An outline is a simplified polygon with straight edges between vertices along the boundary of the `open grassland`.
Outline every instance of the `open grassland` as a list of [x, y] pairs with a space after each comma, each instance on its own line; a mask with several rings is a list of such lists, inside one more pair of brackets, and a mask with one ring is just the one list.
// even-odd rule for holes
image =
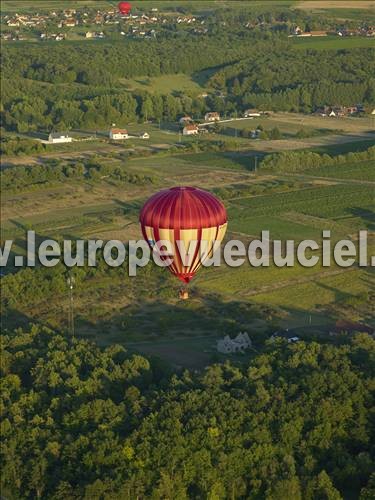
[[[177, 7], [182, 7], [191, 11], [195, 12], [199, 11], [208, 12], [219, 9], [243, 9], [243, 0], [222, 0], [219, 2], [212, 2], [212, 0], [202, 0], [199, 2], [192, 0], [174, 0], [173, 3], [168, 0], [147, 0], [147, 9], [157, 8], [167, 12]], [[40, 12], [56, 9], [63, 9], [72, 8], [72, 0], [34, 0], [31, 2], [26, 2], [18, 0], [2, 0], [1, 7], [3, 12], [34, 12], [36, 9]], [[74, 8], [81, 9], [85, 7], [101, 9], [110, 9], [118, 3], [111, 0], [76, 0], [74, 3]], [[285, 8], [293, 4], [293, 0], [270, 0], [266, 2], [274, 8]], [[135, 0], [131, 2], [134, 9], [140, 8], [144, 10], [146, 1], [142, 0]], [[265, 6], [262, 0], [251, 1], [250, 7], [257, 8]]]
[[342, 133], [354, 133], [369, 132], [374, 130], [374, 117], [369, 115], [362, 117], [324, 117], [317, 115], [311, 115], [295, 113], [282, 112], [278, 112], [266, 117], [258, 117], [251, 120], [243, 120], [236, 122], [230, 123], [230, 126], [241, 128], [249, 126], [250, 127], [255, 126], [259, 123], [266, 129], [277, 126], [283, 132], [294, 132], [305, 127], [309, 130], [321, 131], [323, 133], [328, 130], [339, 131]]
[[198, 93], [203, 91], [202, 87], [188, 75], [184, 74], [172, 74], [168, 75], [163, 75], [156, 77], [139, 77], [132, 79], [121, 79], [120, 81], [129, 91], [138, 90], [142, 90], [153, 93], [159, 93], [164, 95], [168, 94], [172, 94], [176, 92], [189, 92]]
[[[324, 0], [324, 2], [317, 0], [308, 0], [306, 1], [297, 2], [294, 6], [295, 8], [307, 10], [313, 10], [318, 9], [318, 10], [335, 8], [336, 9], [353, 9], [354, 5], [352, 1], [342, 0]], [[375, 9], [375, 2], [372, 0], [355, 0], [355, 9], [364, 9], [369, 10]]]

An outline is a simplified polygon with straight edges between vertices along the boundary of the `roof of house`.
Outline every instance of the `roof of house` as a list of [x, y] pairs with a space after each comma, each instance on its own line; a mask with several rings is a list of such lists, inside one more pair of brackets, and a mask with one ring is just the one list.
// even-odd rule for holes
[[198, 128], [198, 126], [193, 124], [189, 124], [185, 126], [184, 129], [191, 130], [197, 130]]
[[111, 130], [112, 134], [126, 134], [128, 133], [126, 129], [112, 128]]
[[52, 138], [58, 138], [65, 137], [69, 137], [69, 134], [66, 132], [52, 132], [48, 135]]

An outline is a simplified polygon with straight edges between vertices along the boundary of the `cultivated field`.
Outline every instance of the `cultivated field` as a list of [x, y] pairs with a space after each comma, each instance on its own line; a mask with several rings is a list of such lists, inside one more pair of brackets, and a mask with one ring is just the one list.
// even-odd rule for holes
[[[152, 177], [152, 184], [138, 185], [112, 181], [106, 178], [62, 183], [58, 181], [2, 194], [2, 239], [11, 238], [15, 240], [14, 252], [24, 254], [24, 237], [26, 228], [33, 228], [39, 237], [68, 238], [137, 239], [141, 237], [138, 224], [138, 212], [144, 200], [155, 191], [172, 185], [195, 185], [222, 195], [229, 214], [229, 236], [246, 242], [259, 237], [262, 230], [270, 230], [271, 239], [319, 239], [323, 229], [331, 229], [333, 240], [345, 237], [356, 238], [359, 229], [374, 229], [374, 165], [369, 162], [308, 170], [301, 174], [275, 175], [253, 170], [254, 161], [252, 149], [238, 151], [195, 153], [126, 159], [113, 152], [97, 152], [96, 161], [117, 165], [126, 172]], [[203, 269], [192, 283], [191, 300], [182, 303], [177, 299], [179, 284], [167, 271], [149, 267], [136, 278], [129, 278], [124, 271], [101, 272], [86, 280], [76, 290], [75, 312], [77, 334], [94, 339], [104, 345], [114, 342], [129, 343], [132, 350], [163, 356], [169, 360], [175, 356], [175, 364], [204, 364], [212, 358], [215, 337], [245, 329], [256, 339], [269, 335], [277, 326], [326, 328], [338, 318], [349, 316], [371, 323], [370, 295], [374, 276], [368, 269], [316, 268], [255, 268], [245, 265], [238, 269], [226, 267]], [[17, 321], [42, 321], [56, 328], [66, 329], [69, 296], [62, 268], [59, 275], [62, 280], [59, 291], [21, 302], [17, 310]], [[342, 127], [367, 128], [366, 120], [342, 120]], [[12, 326], [15, 316], [9, 308], [4, 316], [3, 327]], [[313, 127], [325, 119], [306, 117]], [[285, 115], [269, 118], [283, 126]], [[350, 305], [352, 301], [359, 301], [355, 308]]]
[[332, 8], [339, 9], [351, 9], [355, 6], [356, 9], [375, 9], [375, 2], [372, 0], [356, 0], [354, 5], [352, 1], [332, 0], [325, 0], [324, 2], [315, 0], [309, 0], [305, 1], [299, 2], [294, 5], [295, 8], [308, 10], [323, 9], [328, 9]]

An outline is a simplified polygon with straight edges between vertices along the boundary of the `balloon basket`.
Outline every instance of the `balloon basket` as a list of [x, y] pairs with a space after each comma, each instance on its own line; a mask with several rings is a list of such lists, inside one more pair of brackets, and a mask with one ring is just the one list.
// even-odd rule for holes
[[179, 292], [179, 296], [180, 300], [187, 300], [189, 298], [189, 294], [187, 290], [183, 289], [182, 288]]

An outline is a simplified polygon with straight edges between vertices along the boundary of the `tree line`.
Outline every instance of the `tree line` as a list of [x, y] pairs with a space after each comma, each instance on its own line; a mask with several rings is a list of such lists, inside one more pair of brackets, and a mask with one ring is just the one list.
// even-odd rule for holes
[[143, 175], [129, 172], [126, 168], [103, 163], [95, 159], [91, 159], [85, 163], [81, 162], [69, 163], [54, 161], [41, 165], [23, 166], [19, 166], [16, 168], [8, 168], [1, 171], [0, 175], [1, 189], [8, 192], [20, 190], [26, 188], [30, 188], [46, 186], [52, 183], [61, 182], [65, 182], [71, 180], [75, 181], [80, 180], [99, 181], [103, 179], [131, 184], [142, 185], [154, 182], [153, 176]]
[[373, 146], [362, 152], [351, 152], [334, 156], [326, 154], [321, 154], [310, 151], [285, 151], [268, 155], [263, 158], [260, 165], [262, 169], [272, 170], [280, 172], [302, 172], [311, 168], [316, 168], [324, 166], [339, 165], [344, 165], [348, 163], [359, 163], [370, 160], [375, 160], [375, 146]]

